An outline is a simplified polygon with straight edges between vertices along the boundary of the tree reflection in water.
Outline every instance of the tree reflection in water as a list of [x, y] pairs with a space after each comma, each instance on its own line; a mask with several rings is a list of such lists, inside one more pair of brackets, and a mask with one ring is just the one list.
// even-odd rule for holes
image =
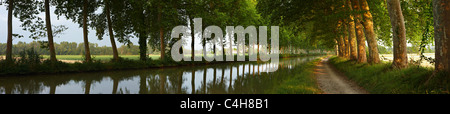
[[[282, 59], [279, 64], [248, 62], [234, 63], [218, 64], [198, 66], [189, 66], [172, 68], [156, 69], [133, 70], [117, 71], [111, 71], [88, 73], [65, 74], [55, 75], [17, 76], [12, 76], [0, 77], [0, 94], [48, 94], [63, 93], [68, 91], [72, 91], [81, 94], [111, 93], [114, 94], [254, 94], [263, 93], [290, 76], [289, 73], [292, 67], [314, 59], [318, 57], [303, 57], [299, 58]], [[268, 73], [266, 69], [270, 66], [278, 66], [278, 73]], [[78, 86], [81, 85], [82, 91], [78, 92], [66, 87], [71, 86]], [[96, 88], [94, 93], [90, 90]], [[199, 77], [195, 74], [204, 75]], [[59, 92], [59, 90], [66, 90]]]

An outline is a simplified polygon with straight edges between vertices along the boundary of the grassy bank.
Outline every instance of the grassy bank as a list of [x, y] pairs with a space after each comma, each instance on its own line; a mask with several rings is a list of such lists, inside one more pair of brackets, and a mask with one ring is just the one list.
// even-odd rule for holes
[[[56, 55], [56, 58], [59, 60], [77, 60], [82, 61], [84, 59], [83, 55]], [[92, 55], [93, 60], [109, 61], [110, 60], [113, 58], [113, 55]], [[139, 55], [120, 55], [120, 57], [133, 60], [139, 60]], [[154, 60], [157, 59], [161, 58], [160, 57], [159, 55], [149, 55], [148, 57]], [[49, 59], [51, 57], [48, 55], [43, 55], [44, 60], [45, 59]]]
[[[350, 61], [346, 59], [337, 57], [329, 58], [329, 62], [350, 79], [354, 81], [364, 88], [370, 93], [375, 94], [433, 94], [437, 93], [438, 94], [442, 93], [449, 94], [449, 80], [447, 75], [443, 73], [438, 73], [434, 75], [434, 77], [430, 78], [434, 71], [432, 68], [422, 67], [412, 65], [407, 68], [403, 69], [391, 69], [391, 63], [382, 63], [373, 65], [365, 64], [358, 64], [354, 61]], [[429, 78], [428, 84], [425, 84]]]
[[[213, 64], [222, 63], [226, 63], [229, 61], [214, 61], [210, 62], [204, 61], [186, 61], [176, 62], [172, 60], [169, 56], [163, 60], [157, 59], [153, 59], [153, 57], [146, 61], [140, 61], [138, 56], [133, 55], [129, 56], [125, 55], [118, 61], [111, 61], [112, 57], [111, 55], [107, 55], [94, 57], [93, 61], [84, 63], [77, 62], [73, 63], [67, 63], [59, 61], [55, 63], [50, 62], [49, 60], [41, 61], [42, 59], [46, 59], [46, 57], [37, 54], [32, 51], [27, 51], [18, 56], [18, 59], [11, 63], [9, 63], [3, 60], [0, 60], [0, 76], [11, 75], [19, 75], [42, 74], [69, 73], [76, 72], [87, 72], [100, 71], [117, 70], [136, 69], [153, 68], [170, 67], [181, 66], [198, 65]], [[59, 56], [61, 60], [80, 60], [81, 56], [79, 55], [67, 55], [63, 56]], [[248, 56], [245, 56], [246, 60], [248, 60]], [[285, 55], [279, 55], [282, 56], [287, 56]], [[309, 56], [307, 55], [301, 55], [304, 56]]]
[[315, 66], [320, 62], [320, 59], [316, 59], [316, 60], [306, 63], [302, 65], [295, 66], [292, 70], [288, 70], [292, 72], [276, 72], [274, 73], [278, 73], [274, 75], [291, 75], [290, 77], [285, 80], [279, 85], [268, 91], [265, 93], [272, 94], [317, 94], [321, 93], [321, 91], [318, 87], [317, 82], [313, 74]]

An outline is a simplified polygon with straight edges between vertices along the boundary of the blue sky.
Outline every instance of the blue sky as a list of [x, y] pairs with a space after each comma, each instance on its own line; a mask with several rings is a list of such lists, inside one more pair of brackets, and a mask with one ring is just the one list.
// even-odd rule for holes
[[[79, 27], [79, 25], [67, 19], [63, 16], [58, 20], [56, 15], [53, 13], [55, 8], [56, 7], [51, 7], [50, 9], [52, 10], [51, 17], [52, 25], [58, 26], [59, 25], [64, 25], [69, 28], [62, 34], [57, 37], [54, 38], [54, 41], [58, 43], [63, 41], [74, 42], [80, 43], [83, 42], [83, 35], [82, 28]], [[0, 5], [0, 43], [6, 43], [7, 39], [7, 22], [8, 12], [6, 9], [5, 3], [4, 5]], [[15, 34], [19, 34], [25, 36], [22, 38], [13, 38], [13, 43], [15, 44], [20, 41], [25, 42], [30, 42], [34, 41], [33, 39], [29, 38], [30, 32], [22, 30], [22, 27], [20, 27], [21, 23], [17, 17], [16, 19], [13, 15], [13, 33]], [[109, 38], [109, 36], [105, 35], [103, 36], [103, 40], [98, 40], [97, 36], [95, 34], [95, 30], [91, 29], [89, 29], [89, 42], [99, 44], [99, 46], [111, 46]], [[138, 40], [137, 38], [133, 38], [130, 40], [134, 43], [133, 44], [137, 45]], [[44, 13], [42, 13], [38, 15], [43, 19], [45, 19], [45, 17]], [[116, 45], [117, 44], [119, 48], [122, 44], [116, 41]], [[42, 38], [38, 40], [47, 41], [47, 38]]]

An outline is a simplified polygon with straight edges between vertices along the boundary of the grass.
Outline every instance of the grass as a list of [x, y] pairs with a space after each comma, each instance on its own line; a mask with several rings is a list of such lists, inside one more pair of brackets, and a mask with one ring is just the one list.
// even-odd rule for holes
[[314, 76], [313, 72], [315, 67], [320, 61], [320, 59], [316, 59], [316, 60], [306, 63], [302, 65], [299, 65], [290, 70], [293, 72], [289, 72], [277, 71], [275, 75], [290, 75], [292, 76], [286, 79], [287, 80], [282, 81], [280, 85], [276, 86], [270, 90], [265, 93], [272, 94], [319, 94], [323, 92], [318, 88], [317, 82]]
[[369, 65], [371, 64], [358, 64], [354, 61], [352, 61], [342, 58], [338, 57], [334, 57], [329, 59], [331, 64], [347, 76], [349, 79], [354, 81], [364, 88], [370, 93], [375, 94], [449, 94], [449, 80], [448, 76], [444, 73], [438, 73], [426, 84], [427, 80], [433, 75], [434, 69], [426, 67], [411, 65], [407, 68], [401, 69], [395, 69], [391, 68], [391, 63], [384, 62], [379, 64]]
[[[144, 61], [140, 61], [138, 55], [121, 55], [120, 61], [112, 61], [112, 55], [93, 55], [93, 62], [82, 62], [68, 63], [60, 61], [54, 63], [48, 60], [49, 56], [47, 55], [41, 56], [36, 53], [29, 53], [28, 55], [24, 53], [25, 54], [18, 58], [25, 58], [18, 60], [13, 60], [12, 62], [8, 62], [0, 59], [0, 76], [7, 75], [19, 75], [42, 74], [69, 73], [72, 72], [86, 72], [99, 71], [114, 70], [137, 69], [151, 68], [170, 67], [180, 66], [197, 65], [211, 64], [222, 63], [226, 63], [230, 61], [214, 61], [210, 62], [204, 61], [186, 61], [176, 62], [172, 60], [169, 55], [163, 60], [159, 59], [159, 55], [150, 55], [151, 59]], [[79, 55], [57, 55], [57, 59], [62, 60], [83, 60], [83, 56]], [[31, 63], [27, 61], [38, 60]], [[248, 60], [249, 56], [245, 56], [246, 60]], [[43, 61], [38, 61], [42, 59], [47, 59]], [[158, 59], [152, 59], [157, 57]], [[236, 56], [233, 58], [237, 58]]]

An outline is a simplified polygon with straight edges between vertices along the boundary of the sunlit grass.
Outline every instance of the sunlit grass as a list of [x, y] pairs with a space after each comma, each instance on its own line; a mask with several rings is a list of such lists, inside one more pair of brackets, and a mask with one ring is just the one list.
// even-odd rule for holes
[[354, 61], [350, 61], [342, 58], [335, 57], [330, 59], [330, 63], [334, 65], [337, 69], [344, 73], [348, 78], [354, 81], [371, 93], [376, 94], [418, 94], [441, 93], [448, 93], [449, 84], [448, 76], [443, 76], [446, 74], [436, 74], [436, 76], [430, 80], [428, 84], [426, 84], [427, 81], [433, 73], [435, 69], [426, 67], [419, 67], [415, 65], [412, 65], [407, 68], [403, 69], [395, 69], [391, 68], [392, 63], [385, 62], [378, 64], [373, 65], [367, 64], [358, 64]]
[[322, 93], [320, 89], [319, 89], [313, 72], [316, 64], [321, 60], [317, 59], [315, 60], [302, 65], [299, 65], [290, 70], [294, 72], [276, 72], [280, 74], [276, 74], [279, 75], [291, 75], [293, 76], [283, 81], [280, 85], [275, 87], [271, 90], [266, 93], [273, 94], [318, 94]]

